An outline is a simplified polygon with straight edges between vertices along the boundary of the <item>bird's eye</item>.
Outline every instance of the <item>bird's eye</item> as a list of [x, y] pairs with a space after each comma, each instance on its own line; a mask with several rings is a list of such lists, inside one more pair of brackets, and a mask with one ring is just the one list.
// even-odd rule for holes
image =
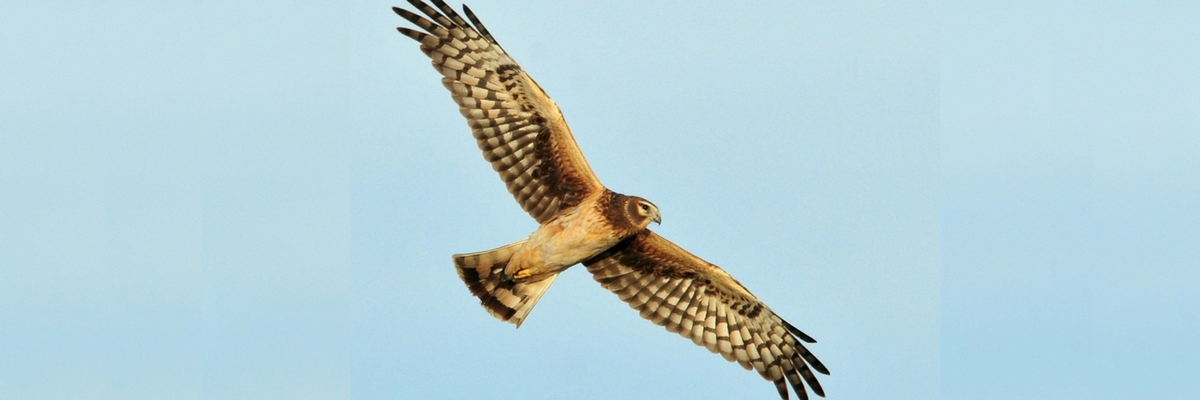
[[648, 211], [649, 207], [649, 206], [643, 203], [644, 204], [640, 204], [640, 206], [641, 210], [646, 211]]

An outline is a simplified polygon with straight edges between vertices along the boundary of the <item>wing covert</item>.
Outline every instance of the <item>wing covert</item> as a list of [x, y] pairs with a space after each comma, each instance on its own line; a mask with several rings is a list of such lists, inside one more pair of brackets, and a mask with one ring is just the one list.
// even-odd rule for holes
[[651, 231], [647, 230], [584, 262], [596, 281], [640, 312], [642, 317], [684, 337], [748, 369], [754, 369], [765, 379], [773, 382], [783, 400], [788, 398], [787, 382], [801, 399], [806, 399], [805, 382], [819, 397], [825, 395], [812, 370], [828, 375], [828, 370], [801, 342], [816, 343], [813, 339], [779, 317], [722, 269], [697, 257]]
[[561, 210], [574, 206], [588, 196], [604, 188], [584, 158], [558, 107], [540, 87], [501, 47], [467, 7], [462, 7], [471, 24], [465, 20], [442, 0], [431, 0], [436, 9], [419, 0], [407, 0], [428, 18], [400, 8], [392, 8], [397, 14], [421, 28], [426, 32], [400, 27], [399, 32], [421, 43], [420, 50], [431, 58], [433, 66], [443, 77], [442, 82], [460, 108], [485, 158], [499, 174], [507, 188], [524, 210], [540, 223], [550, 220]]

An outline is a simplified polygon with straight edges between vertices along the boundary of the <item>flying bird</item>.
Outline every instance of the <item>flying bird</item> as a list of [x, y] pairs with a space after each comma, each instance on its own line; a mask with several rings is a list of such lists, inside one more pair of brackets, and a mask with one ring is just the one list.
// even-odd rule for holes
[[614, 192], [601, 183], [586, 161], [557, 105], [500, 45], [469, 8], [462, 6], [469, 23], [442, 0], [432, 0], [433, 7], [420, 0], [407, 0], [425, 16], [396, 7], [392, 10], [421, 29], [397, 28], [400, 33], [419, 42], [470, 127], [479, 148], [520, 205], [540, 225], [529, 237], [493, 250], [452, 256], [459, 276], [492, 316], [519, 326], [561, 272], [581, 262], [596, 280], [649, 320], [757, 373], [774, 384], [781, 398], [788, 399], [788, 382], [799, 398], [807, 399], [805, 384], [819, 397], [825, 394], [813, 371], [828, 375], [828, 370], [803, 344], [816, 341], [782, 319], [724, 270], [694, 255], [648, 229], [650, 223], [662, 223], [659, 209], [647, 199]]

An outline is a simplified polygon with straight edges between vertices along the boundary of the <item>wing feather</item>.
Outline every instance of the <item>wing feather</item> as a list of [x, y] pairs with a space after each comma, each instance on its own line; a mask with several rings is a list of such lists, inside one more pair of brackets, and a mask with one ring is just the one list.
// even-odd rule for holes
[[443, 77], [442, 81], [468, 123], [484, 157], [492, 166], [521, 207], [540, 223], [550, 220], [562, 210], [577, 205], [585, 198], [604, 189], [579, 149], [558, 107], [531, 77], [504, 51], [470, 9], [463, 7], [469, 23], [442, 0], [432, 0], [433, 7], [420, 0], [408, 0], [424, 16], [398, 7], [392, 10], [424, 31], [400, 27], [399, 32], [419, 42], [421, 51], [429, 57], [434, 67]]
[[779, 317], [734, 279], [718, 267], [695, 256], [648, 230], [627, 239], [584, 263], [599, 283], [640, 312], [641, 316], [704, 347], [745, 368], [755, 370], [765, 379], [774, 383], [782, 398], [787, 399], [789, 383], [799, 398], [807, 399], [806, 384], [813, 393], [823, 397], [824, 392], [812, 370], [828, 375], [828, 370], [803, 344], [814, 340]]

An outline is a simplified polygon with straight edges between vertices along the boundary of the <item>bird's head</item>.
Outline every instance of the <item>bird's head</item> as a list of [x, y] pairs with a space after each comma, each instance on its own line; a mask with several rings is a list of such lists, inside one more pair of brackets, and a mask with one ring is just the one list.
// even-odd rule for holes
[[661, 224], [661, 216], [657, 206], [645, 199], [631, 195], [627, 203], [627, 213], [631, 218], [631, 222], [640, 229], [647, 228], [651, 222]]

